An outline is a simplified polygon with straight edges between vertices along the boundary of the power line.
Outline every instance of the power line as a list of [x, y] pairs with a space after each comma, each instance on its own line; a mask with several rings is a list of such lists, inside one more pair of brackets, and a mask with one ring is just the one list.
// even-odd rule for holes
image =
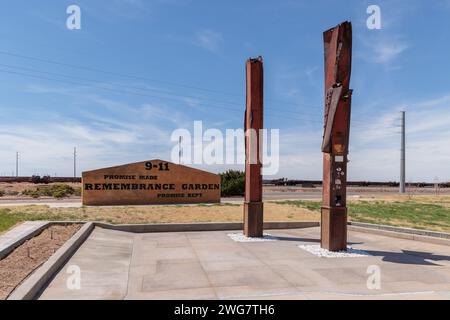
[[[54, 60], [35, 57], [32, 56], [19, 54], [6, 51], [0, 50], [0, 54], [16, 57], [18, 58], [32, 60], [66, 67], [88, 71], [93, 72], [107, 74], [112, 75], [120, 77], [130, 78], [152, 82], [157, 82], [166, 84], [171, 86], [180, 87], [202, 91], [238, 97], [246, 97], [242, 94], [239, 94], [223, 91], [212, 89], [203, 88], [199, 87], [162, 80], [152, 78], [121, 73], [112, 71], [89, 67], [56, 61]], [[280, 103], [293, 105], [297, 106], [301, 106], [317, 108], [322, 106], [314, 105], [302, 104], [284, 101], [276, 99], [265, 99], [271, 101], [276, 101]]]
[[[55, 79], [51, 78], [38, 76], [36, 75], [13, 71], [0, 69], [0, 72], [12, 74], [34, 78], [44, 80], [53, 81], [78, 85], [86, 86], [86, 83], [77, 82], [68, 80]], [[155, 98], [160, 99], [166, 99], [180, 101], [169, 97], [167, 98], [151, 95], [135, 92], [125, 91], [113, 89], [105, 87], [98, 87], [99, 89], [108, 91], [113, 92], [117, 94], [118, 93], [147, 97]], [[208, 105], [202, 104], [197, 104], [200, 106], [215, 108], [233, 111], [237, 112], [242, 113], [242, 109], [236, 109], [220, 106], [209, 104]], [[315, 122], [315, 121], [310, 119], [306, 119], [287, 117], [273, 114], [268, 117], [276, 117], [298, 121], [302, 121]]]
[[19, 58], [38, 61], [50, 64], [58, 65], [87, 71], [100, 73], [112, 75], [122, 77], [131, 78], [139, 80], [143, 80], [153, 82], [157, 82], [162, 83], [173, 86], [186, 88], [193, 89], [201, 91], [219, 93], [231, 95], [236, 95], [236, 94], [218, 91], [219, 90], [208, 89], [182, 84], [172, 82], [168, 81], [154, 79], [146, 77], [124, 74], [116, 72], [105, 70], [89, 67], [77, 65], [46, 59], [40, 58], [19, 54], [9, 52], [0, 50], [0, 54], [17, 57]]
[[[121, 94], [126, 94], [147, 97], [166, 100], [171, 100], [175, 101], [180, 102], [180, 100], [175, 98], [162, 96], [152, 95], [136, 92], [119, 90], [108, 87], [102, 86], [103, 82], [98, 81], [89, 79], [79, 78], [88, 81], [95, 82], [101, 86], [98, 86], [99, 89]], [[51, 81], [85, 86], [89, 84], [80, 82], [44, 77], [32, 74], [8, 70], [0, 69], [0, 72], [12, 74], [22, 76]], [[283, 110], [283, 112], [289, 112], [298, 115], [295, 117], [291, 117], [282, 115], [274, 114], [267, 115], [270, 117], [275, 117], [292, 120], [299, 121], [304, 121], [317, 124], [323, 124], [322, 120], [316, 119], [307, 118], [301, 117], [303, 118], [297, 116], [310, 116], [310, 115], [299, 112], [295, 112], [287, 110]], [[209, 107], [233, 111], [238, 112], [242, 112], [242, 109], [227, 108], [227, 107], [210, 104], [207, 105], [199, 103], [198, 105], [201, 106]], [[362, 127], [366, 125], [361, 122], [355, 122], [353, 119], [352, 124], [360, 123]], [[141, 90], [145, 90], [145, 89], [128, 86], [129, 88]], [[269, 108], [265, 108], [269, 110], [278, 110], [280, 109]], [[60, 76], [71, 77], [64, 75], [58, 74], [56, 75]], [[55, 73], [44, 72], [49, 74], [53, 74]], [[27, 68], [20, 68], [23, 69], [29, 69]], [[6, 65], [0, 64], [4, 66]]]
[[27, 68], [16, 66], [9, 65], [5, 64], [0, 64], [0, 66], [9, 68], [22, 70], [51, 75], [72, 79], [92, 82], [100, 84], [106, 84], [114, 86], [118, 86], [131, 89], [143, 91], [149, 91], [162, 93], [171, 95], [172, 96], [176, 96], [182, 98], [194, 99], [207, 100], [225, 104], [240, 105], [236, 102], [225, 101], [205, 98], [204, 97], [192, 96], [176, 94], [170, 91], [154, 89], [155, 88], [146, 88], [113, 83], [86, 78], [70, 75], [39, 70], [31, 68]]
[[[0, 54], [26, 59], [57, 65], [93, 72], [101, 73], [123, 77], [131, 78], [148, 81], [164, 83], [169, 85], [193, 89], [208, 92], [212, 92], [229, 95], [243, 97], [243, 95], [192, 86], [145, 77], [126, 74], [89, 67], [60, 62], [48, 59], [39, 58], [0, 50]], [[156, 89], [142, 88], [126, 85], [119, 85], [123, 87], [141, 91], [153, 91], [183, 98], [211, 101], [218, 103], [240, 106], [241, 104], [234, 102], [217, 100], [194, 96], [178, 95], [171, 92]], [[8, 65], [4, 64], [0, 64], [1, 65], [8, 68], [13, 68], [35, 72], [48, 74], [57, 76], [102, 84], [105, 82], [58, 73], [54, 73], [35, 69]], [[40, 77], [33, 75], [10, 71], [0, 70], [1, 72], [5, 72], [52, 81], [58, 81], [81, 85], [85, 85], [86, 84], [69, 81]], [[314, 114], [289, 110], [285, 110], [278, 108], [266, 107], [265, 110], [281, 110], [282, 112], [305, 116], [316, 117], [321, 115], [314, 113]], [[166, 97], [145, 95], [134, 92], [126, 92], [120, 91], [123, 93], [143, 96], [161, 99], [178, 100], [171, 97]], [[316, 108], [321, 108], [320, 106], [301, 104], [272, 99], [265, 99], [271, 101], [280, 101], [281, 103], [299, 106], [308, 106]], [[309, 119], [304, 119], [294, 118], [276, 115], [270, 115], [272, 116], [294, 120], [321, 123], [323, 122]], [[102, 87], [101, 90], [108, 90], [116, 93], [119, 91]], [[219, 106], [214, 107], [230, 110], [230, 108], [226, 108]], [[358, 121], [355, 123], [359, 123], [363, 126], [366, 124]], [[352, 123], [356, 122], [353, 119]], [[109, 85], [115, 85], [110, 83], [109, 83]]]
[[[149, 91], [162, 93], [170, 96], [164, 96], [164, 98], [173, 99], [171, 96], [179, 97], [181, 98], [208, 101], [224, 104], [237, 106], [241, 106], [243, 104], [241, 103], [212, 99], [203, 97], [195, 96], [182, 95], [173, 93], [173, 92], [151, 88], [147, 88], [118, 84], [81, 77], [59, 73], [45, 71], [39, 70], [32, 68], [27, 68], [18, 66], [14, 66], [0, 63], [0, 67], [1, 66], [12, 69], [16, 69], [45, 74], [66, 78], [84, 81], [87, 81], [99, 84], [106, 84], [119, 87], [142, 91]], [[266, 107], [265, 109], [270, 110], [280, 110], [287, 113], [302, 115], [314, 116], [318, 116], [320, 114], [313, 114], [302, 112], [283, 109], [270, 107]]]

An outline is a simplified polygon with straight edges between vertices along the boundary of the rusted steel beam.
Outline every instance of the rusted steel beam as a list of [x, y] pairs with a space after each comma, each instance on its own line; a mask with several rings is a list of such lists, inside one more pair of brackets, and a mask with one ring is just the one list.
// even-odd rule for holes
[[261, 157], [262, 134], [260, 130], [263, 129], [263, 62], [261, 57], [254, 59], [248, 59], [246, 63], [246, 109], [244, 122], [245, 134], [245, 154], [246, 158], [245, 165], [245, 191], [244, 214], [244, 235], [251, 237], [263, 237], [263, 213], [262, 190], [262, 177], [261, 172], [262, 168]]
[[347, 160], [349, 143], [352, 90], [349, 88], [350, 84], [352, 53], [352, 27], [350, 22], [345, 22], [324, 32], [325, 62], [325, 94], [324, 133], [322, 145], [323, 159], [323, 199], [321, 213], [321, 247], [332, 251], [347, 250], [347, 214], [346, 199], [347, 177]]

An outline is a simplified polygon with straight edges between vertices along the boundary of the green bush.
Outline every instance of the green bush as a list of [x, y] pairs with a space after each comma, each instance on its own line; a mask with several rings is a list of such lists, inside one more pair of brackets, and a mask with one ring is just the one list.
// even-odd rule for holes
[[62, 198], [66, 197], [66, 192], [65, 194], [64, 190], [55, 190], [53, 193], [53, 197], [58, 198]]
[[70, 196], [79, 193], [74, 188], [68, 185], [62, 184], [57, 184], [53, 185], [45, 186], [40, 186], [34, 189], [28, 189], [23, 191], [22, 194], [25, 195], [35, 198], [37, 198], [45, 196], [49, 197], [62, 198]]
[[38, 198], [40, 197], [40, 193], [36, 190], [25, 190], [23, 193], [23, 194], [31, 196], [33, 198]]
[[220, 173], [221, 181], [221, 196], [240, 196], [244, 195], [245, 191], [245, 173], [241, 171], [233, 170], [229, 170], [224, 173]]

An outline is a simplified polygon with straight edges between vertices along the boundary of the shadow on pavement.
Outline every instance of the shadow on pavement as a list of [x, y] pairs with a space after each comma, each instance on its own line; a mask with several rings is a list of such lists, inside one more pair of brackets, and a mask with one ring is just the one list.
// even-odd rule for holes
[[431, 265], [440, 266], [440, 264], [434, 263], [430, 261], [450, 261], [450, 256], [442, 255], [434, 255], [433, 253], [414, 251], [402, 250], [402, 252], [392, 252], [369, 250], [363, 250], [365, 251], [373, 256], [383, 257], [383, 261], [395, 263], [405, 264], [426, 265]]

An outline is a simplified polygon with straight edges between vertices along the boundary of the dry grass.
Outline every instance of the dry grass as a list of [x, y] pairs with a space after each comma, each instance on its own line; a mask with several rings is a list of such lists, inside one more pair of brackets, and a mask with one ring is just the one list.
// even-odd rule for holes
[[[9, 207], [5, 209], [0, 209], [1, 216], [12, 221], [10, 224], [20, 221], [33, 220], [89, 221], [103, 221], [115, 224], [165, 223], [204, 222], [238, 222], [242, 221], [243, 213], [243, 206], [236, 204], [222, 204], [218, 205], [185, 205], [141, 206], [101, 207], [59, 208], [53, 208], [38, 205]], [[319, 221], [320, 217], [319, 213], [292, 205], [283, 205], [267, 202], [264, 208], [264, 217], [265, 221]]]
[[[66, 208], [50, 208], [44, 205], [16, 206], [0, 208], [0, 233], [23, 221], [32, 220], [87, 221], [101, 221], [116, 224], [171, 223], [206, 222], [241, 222], [243, 218], [243, 205], [224, 203], [217, 205], [166, 205], [144, 206], [94, 207]], [[412, 201], [408, 196], [392, 195], [377, 197], [361, 197], [357, 200], [350, 200], [348, 204], [349, 210], [349, 220], [367, 222], [450, 232], [450, 196], [435, 196], [425, 195], [415, 196]], [[264, 221], [320, 221], [320, 201], [312, 201], [300, 200], [298, 201], [287, 201], [265, 202]]]
[[[450, 232], [450, 214], [449, 197], [442, 197], [424, 196], [411, 199], [398, 196], [393, 196], [389, 199], [383, 198], [383, 200], [377, 199], [371, 199], [368, 201], [364, 199], [348, 201], [348, 216], [350, 221], [364, 222], [378, 224], [383, 224], [395, 226], [446, 232]], [[321, 204], [320, 201], [295, 200], [293, 201], [279, 201], [276, 203], [287, 205], [293, 205], [319, 213]]]

